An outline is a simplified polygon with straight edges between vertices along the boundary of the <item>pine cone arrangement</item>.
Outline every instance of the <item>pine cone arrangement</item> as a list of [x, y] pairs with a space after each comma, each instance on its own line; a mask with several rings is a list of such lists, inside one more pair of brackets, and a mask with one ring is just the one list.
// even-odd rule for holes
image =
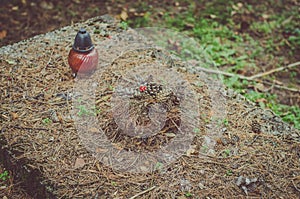
[[154, 82], [147, 82], [143, 84], [139, 87], [139, 93], [141, 96], [150, 97], [156, 100], [157, 101], [162, 101], [167, 100], [167, 99], [172, 93], [173, 92], [169, 90], [163, 86]]

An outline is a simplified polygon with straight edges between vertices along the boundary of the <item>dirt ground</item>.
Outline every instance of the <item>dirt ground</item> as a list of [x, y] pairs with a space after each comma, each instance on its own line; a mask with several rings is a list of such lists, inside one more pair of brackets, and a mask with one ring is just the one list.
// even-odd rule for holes
[[[234, 195], [245, 198], [248, 193], [250, 197], [284, 197], [287, 193], [290, 197], [298, 198], [300, 184], [299, 172], [299, 141], [295, 140], [288, 136], [280, 139], [276, 136], [260, 134], [262, 127], [253, 127], [262, 120], [267, 119], [262, 117], [255, 117], [253, 106], [238, 107], [239, 111], [236, 110], [234, 101], [230, 101], [228, 111], [237, 112], [227, 119], [232, 122], [236, 117], [242, 118], [240, 124], [225, 126], [227, 130], [223, 137], [218, 140], [217, 149], [219, 156], [215, 157], [206, 156], [205, 160], [198, 157], [206, 150], [199, 147], [203, 141], [201, 136], [196, 136], [193, 144], [194, 148], [190, 150], [188, 154], [174, 163], [170, 169], [154, 173], [150, 176], [144, 175], [137, 176], [115, 172], [106, 167], [100, 169], [93, 164], [94, 160], [84, 156], [85, 170], [91, 170], [106, 177], [102, 179], [104, 188], [98, 190], [99, 195], [103, 194], [109, 197], [114, 197], [110, 191], [116, 193], [115, 197], [128, 197], [132, 194], [145, 191], [144, 198], [175, 197], [187, 198], [202, 194], [212, 198], [230, 195]], [[22, 0], [23, 1], [1, 1], [0, 26], [1, 46], [9, 44], [74, 23], [91, 17], [109, 13], [113, 15], [119, 15], [124, 8], [130, 9], [130, 2], [114, 1], [101, 1], [101, 3], [93, 1], [81, 1], [73, 0], [71, 4], [65, 1], [43, 1], [39, 2]], [[0, 182], [1, 197], [16, 198], [30, 198], [14, 179], [16, 175], [9, 170], [11, 178], [5, 182]], [[139, 140], [132, 140], [126, 137], [122, 137], [118, 132], [114, 132], [107, 137], [115, 138], [114, 142], [119, 145], [127, 143], [127, 150], [134, 148], [144, 147], [153, 140], [148, 140], [144, 143]], [[149, 147], [159, 147], [163, 139], [167, 143], [169, 138], [163, 133], [159, 135], [160, 139], [155, 140], [156, 144]], [[92, 183], [95, 176], [89, 172], [81, 181], [86, 184]], [[273, 115], [266, 120], [270, 123], [274, 122], [273, 127], [278, 125]], [[65, 82], [71, 80], [66, 71], [61, 75]], [[70, 132], [74, 129], [64, 122], [65, 132]], [[205, 88], [194, 88], [204, 96], [206, 92]], [[9, 124], [4, 131], [10, 130], [15, 131], [16, 127]], [[292, 96], [290, 102], [296, 105], [298, 96]], [[166, 9], [175, 4], [175, 2], [164, 2]], [[74, 196], [88, 196], [80, 192], [73, 192]], [[8, 69], [10, 64], [2, 60], [1, 64]], [[20, 137], [27, 129], [17, 129]], [[49, 165], [48, 172], [53, 172], [53, 165]], [[250, 133], [240, 135], [239, 131], [246, 131]], [[107, 76], [113, 86], [113, 77]], [[153, 1], [153, 7], [158, 5], [158, 1]], [[190, 82], [196, 81], [193, 77], [189, 77]], [[44, 128], [43, 124], [38, 124], [38, 128]], [[0, 167], [0, 174], [4, 171], [4, 167]], [[30, 106], [37, 108], [34, 101]], [[174, 126], [167, 126], [169, 132]], [[53, 128], [46, 132], [57, 131]], [[206, 185], [215, 189], [206, 189]], [[74, 156], [69, 161], [73, 164]], [[33, 71], [22, 71], [27, 74]], [[44, 147], [41, 151], [50, 150]], [[131, 182], [129, 186], [123, 182]], [[35, 128], [38, 123], [32, 123]], [[173, 184], [168, 183], [177, 179]], [[242, 117], [249, 113], [247, 118]], [[50, 82], [45, 81], [45, 86]], [[59, 90], [53, 90], [54, 94]], [[70, 175], [76, 175], [70, 171]], [[214, 193], [216, 189], [220, 193]], [[17, 78], [20, 82], [25, 81]], [[31, 80], [36, 81], [33, 76]], [[212, 114], [207, 111], [207, 115]], [[109, 126], [113, 128], [115, 124]], [[38, 150], [36, 155], [40, 155]], [[58, 146], [59, 142], [54, 144]]]

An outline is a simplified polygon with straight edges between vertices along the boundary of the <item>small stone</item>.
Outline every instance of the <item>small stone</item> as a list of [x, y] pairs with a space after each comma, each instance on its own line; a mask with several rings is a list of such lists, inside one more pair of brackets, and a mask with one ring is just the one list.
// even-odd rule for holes
[[248, 185], [251, 183], [251, 180], [248, 178], [245, 179], [245, 184]]
[[243, 176], [239, 176], [237, 180], [236, 185], [239, 186], [242, 184], [243, 184], [244, 180]]
[[242, 186], [241, 188], [242, 188], [246, 195], [248, 195], [248, 190], [246, 186]]

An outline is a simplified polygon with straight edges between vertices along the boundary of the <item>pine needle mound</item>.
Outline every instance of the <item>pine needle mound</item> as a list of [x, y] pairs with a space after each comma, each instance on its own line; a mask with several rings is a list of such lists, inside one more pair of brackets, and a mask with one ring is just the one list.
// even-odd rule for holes
[[[7, 166], [19, 173], [22, 184], [30, 194], [37, 198], [128, 198], [132, 197], [147, 198], [183, 198], [191, 196], [197, 198], [298, 198], [300, 193], [300, 135], [298, 131], [285, 123], [271, 111], [262, 109], [233, 92], [216, 83], [214, 78], [199, 72], [192, 64], [174, 59], [174, 64], [159, 60], [156, 49], [127, 50], [121, 49], [110, 52], [108, 47], [107, 54], [100, 62], [101, 67], [87, 80], [72, 77], [66, 61], [67, 56], [77, 29], [83, 26], [90, 32], [97, 48], [109, 38], [95, 33], [104, 31], [113, 38], [120, 34], [128, 40], [132, 39], [131, 30], [121, 30], [117, 22], [105, 17], [99, 17], [12, 45], [0, 48], [1, 59], [0, 63], [1, 107], [0, 111], [1, 131], [1, 157]], [[167, 73], [176, 74], [182, 79], [168, 77]], [[159, 79], [158, 71], [162, 71], [164, 79]], [[144, 97], [145, 86], [151, 89]], [[111, 54], [118, 55], [116, 59], [111, 59]], [[161, 89], [162, 98], [157, 97]], [[155, 96], [150, 92], [159, 92]], [[122, 120], [124, 114], [128, 120]], [[98, 81], [88, 81], [94, 78]], [[144, 129], [145, 134], [139, 133]]]

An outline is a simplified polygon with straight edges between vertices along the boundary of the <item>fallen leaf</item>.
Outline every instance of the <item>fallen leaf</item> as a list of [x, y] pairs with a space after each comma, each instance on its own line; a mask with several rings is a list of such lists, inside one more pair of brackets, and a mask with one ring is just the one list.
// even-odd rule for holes
[[83, 167], [85, 164], [85, 163], [84, 159], [80, 158], [77, 158], [75, 162], [74, 167], [75, 169]]
[[261, 103], [267, 103], [268, 101], [268, 100], [264, 98], [260, 98], [256, 100], [256, 102]]
[[210, 18], [213, 19], [217, 18], [217, 16], [212, 14], [210, 14]]
[[124, 21], [126, 21], [128, 17], [128, 16], [127, 12], [123, 10], [120, 15], [120, 18]]
[[0, 33], [0, 40], [6, 37], [7, 35], [7, 31], [6, 30], [2, 30]]
[[12, 7], [13, 12], [14, 11], [16, 11], [20, 8], [17, 6], [16, 6]]

